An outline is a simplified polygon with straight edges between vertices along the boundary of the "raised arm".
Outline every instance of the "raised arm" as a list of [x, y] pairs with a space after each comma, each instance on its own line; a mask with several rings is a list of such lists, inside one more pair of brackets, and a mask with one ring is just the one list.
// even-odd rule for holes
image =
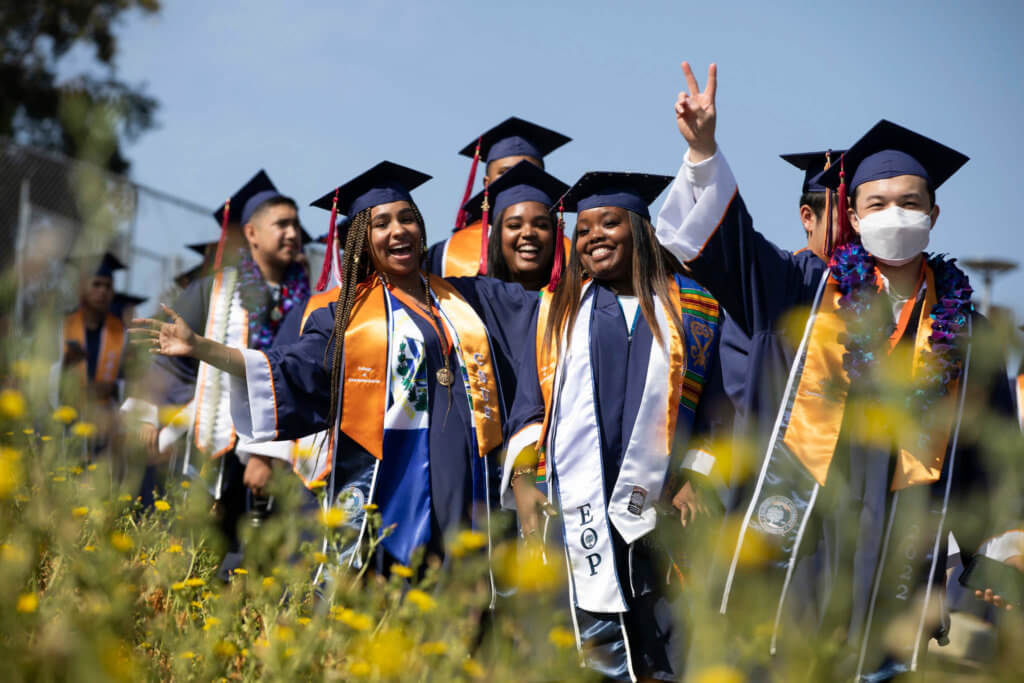
[[688, 63], [682, 64], [688, 90], [679, 93], [675, 106], [677, 127], [689, 146], [682, 165], [656, 220], [656, 232], [660, 242], [690, 268], [694, 277], [710, 291], [747, 335], [773, 327], [778, 317], [793, 307], [813, 301], [826, 266], [815, 259], [794, 255], [777, 247], [754, 229], [732, 173], [715, 139], [717, 70], [714, 64], [709, 67], [707, 87], [701, 91]]

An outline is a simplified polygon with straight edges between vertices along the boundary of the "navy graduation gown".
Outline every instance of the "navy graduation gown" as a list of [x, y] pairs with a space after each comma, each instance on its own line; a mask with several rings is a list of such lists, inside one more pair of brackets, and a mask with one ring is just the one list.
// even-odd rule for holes
[[[678, 524], [678, 516], [659, 521], [659, 529], [635, 542], [631, 549], [611, 524], [616, 571], [629, 610], [621, 615], [589, 612], [573, 605], [588, 666], [613, 680], [630, 680], [629, 658], [635, 675], [674, 680], [682, 674], [683, 631], [673, 623], [672, 607], [665, 593], [666, 576], [671, 566], [670, 548], [663, 547], [656, 537], [663, 524]], [[591, 318], [591, 357], [606, 501], [610, 498], [634, 426], [644, 390], [651, 347], [656, 341], [638, 306], [634, 319], [627, 326], [623, 310], [614, 291], [595, 281], [591, 286], [595, 298]], [[536, 341], [538, 332], [536, 315], [520, 360], [519, 380], [507, 430], [510, 435], [544, 420], [545, 407], [537, 375]], [[675, 454], [682, 452], [693, 435], [714, 431], [714, 411], [704, 409], [721, 399], [721, 377], [718, 371], [717, 337], [708, 351], [712, 359], [693, 425], [681, 419], [677, 425]], [[663, 497], [670, 500], [680, 485], [671, 476], [679, 466], [678, 457], [669, 467]], [[562, 544], [562, 526], [557, 520], [548, 527], [547, 543]], [[628, 634], [630, 654], [627, 658], [623, 626]], [[548, 496], [557, 503], [557, 493]]]
[[[474, 517], [474, 502], [494, 503], [500, 481], [500, 466], [492, 456], [482, 460], [476, 452], [474, 428], [463, 383], [456, 381], [449, 389], [436, 381], [435, 372], [443, 366], [443, 347], [435, 329], [418, 310], [400, 303], [420, 330], [425, 343], [429, 400], [429, 478], [431, 539], [427, 549], [443, 555], [443, 533], [463, 524], [484, 528], [484, 520]], [[309, 317], [296, 344], [278, 345], [266, 351], [274, 386], [278, 439], [294, 439], [327, 429], [330, 389], [330, 361], [333, 356], [333, 343], [327, 345], [334, 327], [335, 304], [314, 311]], [[488, 331], [504, 416], [510, 403], [507, 392], [514, 389], [514, 368], [524, 336], [537, 303], [537, 297], [520, 286], [485, 278], [453, 278], [448, 280], [480, 317]], [[349, 437], [342, 435], [335, 450], [330, 487], [332, 497], [346, 490], [358, 497], [369, 497], [370, 472], [377, 460]], [[407, 462], [385, 458], [381, 461], [377, 491], [386, 493], [390, 485], [403, 476]], [[449, 365], [453, 370], [460, 365], [454, 348], [450, 350]], [[400, 504], [384, 513], [385, 525], [390, 515], [401, 515]], [[361, 513], [350, 505], [350, 521], [361, 521]], [[394, 558], [377, 557], [379, 568], [384, 569]], [[485, 487], [490, 489], [492, 501], [485, 500]]]
[[[750, 471], [758, 472], [773, 428], [799, 341], [783, 333], [783, 323], [788, 313], [804, 324], [827, 266], [811, 252], [790, 253], [777, 247], [757, 231], [720, 153], [705, 164], [718, 164], [707, 191], [690, 210], [685, 207], [693, 183], [685, 164], [658, 219], [658, 237], [691, 269], [692, 275], [716, 297], [740, 330], [751, 338], [748, 372], [751, 381], [744, 387], [739, 433], [751, 436], [755, 445]], [[847, 413], [828, 475], [801, 546], [786, 603], [787, 615], [805, 628], [848, 634], [848, 645], [855, 645], [866, 617], [881, 552], [881, 537], [887, 522], [894, 457], [885, 449], [868, 449], [849, 424]], [[955, 457], [950, 511], [945, 520], [963, 548], [976, 549], [987, 535], [1002, 530], [992, 519], [1004, 515], [973, 503], [983, 502], [989, 474], [968, 414], [973, 406], [1000, 415], [1011, 415], [1006, 382], [978, 372], [968, 375], [967, 400]], [[934, 576], [914, 577], [919, 586], [931, 580], [940, 591], [945, 581], [946, 536], [943, 532]], [[748, 480], [733, 491], [732, 509], [742, 515], [749, 503], [754, 483]], [[896, 661], [882, 664], [884, 671], [897, 672], [906, 664]], [[701, 227], [686, 222], [688, 210], [701, 217]], [[975, 314], [974, 331], [979, 334], [986, 322]], [[694, 254], [685, 244], [703, 244]], [[932, 485], [928, 494], [939, 495], [941, 487]], [[942, 478], [949, 476], [949, 458]], [[912, 331], [903, 336], [912, 343]]]

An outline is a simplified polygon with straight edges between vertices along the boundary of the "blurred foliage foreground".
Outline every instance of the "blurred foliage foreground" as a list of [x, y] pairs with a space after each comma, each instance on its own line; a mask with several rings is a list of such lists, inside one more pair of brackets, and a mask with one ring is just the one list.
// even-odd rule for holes
[[[341, 567], [324, 553], [325, 533], [337, 545], [355, 533], [341, 509], [320, 515], [300, 512], [305, 494], [294, 477], [276, 474], [271, 485], [278, 511], [258, 527], [245, 523], [246, 564], [225, 584], [214, 575], [224, 551], [211, 514], [211, 500], [200, 482], [171, 478], [162, 497], [145, 510], [137, 497], [144, 457], [127, 438], [112, 455], [90, 464], [82, 455], [98, 431], [89, 411], [67, 406], [52, 411], [45, 398], [47, 363], [24, 360], [31, 353], [25, 340], [7, 339], [8, 353], [20, 360], [1, 362], [0, 417], [0, 681], [52, 680], [581, 680], [589, 675], [580, 665], [565, 599], [564, 567], [557, 552], [546, 565], [539, 550], [522, 549], [514, 540], [496, 541], [490, 552], [484, 534], [463, 530], [449, 540], [446, 567], [417, 559], [410, 568], [395, 568], [389, 578]], [[717, 580], [690, 570], [682, 586], [691, 646], [688, 679], [704, 683], [747, 680], [744, 674], [722, 661], [752, 660], [771, 680], [832, 680], [830, 634], [801, 630], [794, 656], [774, 660], [761, 654], [776, 607], [751, 584], [734, 616], [750, 628], [727, 629], [710, 601], [693, 596], [693, 587]], [[981, 665], [927, 660], [936, 680], [1019, 680], [1024, 667], [1024, 609], [1002, 615], [993, 648]], [[982, 400], [964, 428], [987, 438], [999, 471], [1012, 473], [1021, 456], [1018, 426], [988, 421]], [[717, 545], [739, 519], [688, 529], [672, 543], [681, 556]], [[1021, 492], [1013, 477], [998, 478], [985, 500], [967, 504], [1017, 508]], [[732, 472], [752, 472], [755, 459], [721, 446], [721, 458], [733, 458]], [[976, 357], [997, 360], [1014, 341], [1004, 335]], [[496, 583], [504, 594], [492, 612], [489, 555]], [[740, 564], [756, 567], [764, 558], [743, 557]], [[377, 526], [379, 515], [372, 504], [365, 509]]]

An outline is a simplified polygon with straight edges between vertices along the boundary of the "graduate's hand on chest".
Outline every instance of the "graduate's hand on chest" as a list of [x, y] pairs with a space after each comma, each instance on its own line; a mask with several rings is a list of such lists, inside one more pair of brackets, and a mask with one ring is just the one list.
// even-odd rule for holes
[[712, 156], [716, 150], [715, 132], [716, 122], [716, 111], [715, 104], [717, 85], [717, 67], [715, 63], [709, 66], [707, 83], [705, 89], [701, 90], [688, 62], [683, 62], [681, 66], [688, 88], [678, 94], [675, 106], [677, 127], [689, 146], [689, 159], [691, 163], [698, 163]]

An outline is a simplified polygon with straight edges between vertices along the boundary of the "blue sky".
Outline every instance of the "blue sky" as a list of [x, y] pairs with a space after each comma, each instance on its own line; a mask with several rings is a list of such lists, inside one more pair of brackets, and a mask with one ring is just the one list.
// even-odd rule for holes
[[[972, 160], [938, 192], [942, 211], [930, 248], [962, 257], [993, 256], [1024, 260], [1017, 205], [1022, 185], [1016, 163], [1023, 152], [1024, 44], [1016, 33], [1024, 21], [1024, 3], [927, 1], [887, 2], [629, 2], [604, 0], [549, 2], [267, 2], [176, 0], [155, 17], [132, 17], [121, 26], [120, 77], [144, 83], [161, 102], [160, 126], [128, 149], [136, 180], [214, 208], [255, 171], [264, 166], [282, 189], [304, 204], [379, 161], [386, 158], [431, 173], [435, 179], [416, 192], [432, 242], [448, 234], [470, 163], [455, 153], [481, 131], [514, 114], [573, 136], [575, 141], [548, 157], [549, 170], [571, 184], [585, 170], [628, 170], [675, 174], [685, 148], [673, 122], [672, 104], [683, 83], [678, 62], [690, 59], [702, 82], [709, 62], [719, 63], [718, 136], [758, 228], [783, 247], [801, 247], [802, 233], [796, 214], [800, 174], [779, 159], [777, 154], [846, 146], [881, 118], [889, 118], [965, 152]], [[171, 251], [183, 242], [216, 237], [213, 220], [168, 231], [141, 228], [145, 245]], [[1012, 306], [1024, 320], [1024, 270], [997, 282], [996, 301]], [[327, 213], [304, 207], [301, 217], [314, 235], [326, 229]]]

